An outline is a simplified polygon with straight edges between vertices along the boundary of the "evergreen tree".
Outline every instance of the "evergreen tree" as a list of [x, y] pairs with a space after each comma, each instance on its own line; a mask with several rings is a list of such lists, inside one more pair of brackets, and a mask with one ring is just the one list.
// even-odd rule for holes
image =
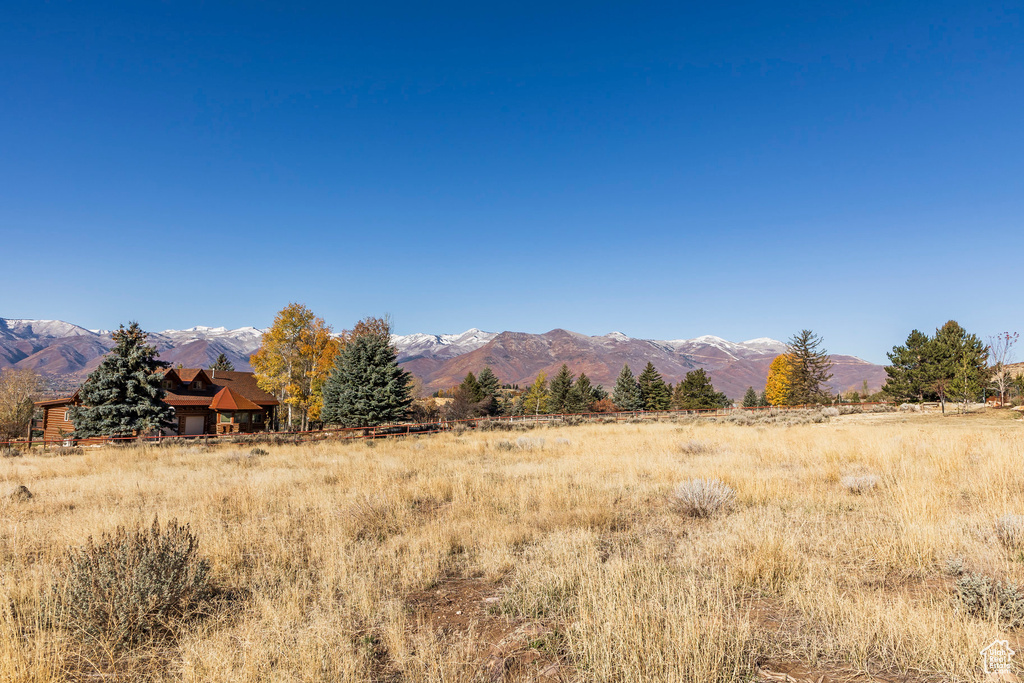
[[758, 395], [752, 387], [748, 387], [743, 399], [742, 404], [743, 408], [751, 408], [758, 407], [760, 403], [760, 400]]
[[954, 398], [964, 406], [969, 402], [976, 399], [989, 380], [988, 357], [988, 348], [976, 335], [968, 333], [955, 321], [951, 320], [936, 331], [933, 371], [932, 375], [944, 409], [947, 396]]
[[828, 390], [825, 385], [832, 376], [831, 371], [832, 363], [826, 351], [820, 348], [822, 339], [811, 331], [805, 329], [793, 336], [788, 344], [788, 354], [791, 365], [790, 372], [789, 395], [790, 403], [796, 405], [815, 403], [821, 401], [827, 394]]
[[488, 415], [496, 415], [502, 412], [502, 399], [501, 385], [497, 377], [489, 366], [485, 366], [478, 376], [477, 380], [484, 403], [484, 413]]
[[627, 411], [640, 410], [643, 406], [641, 399], [639, 387], [635, 378], [627, 363], [623, 368], [618, 377], [612, 395], [612, 399], [615, 404], [620, 410]]
[[157, 349], [146, 343], [147, 335], [134, 321], [126, 328], [122, 325], [113, 335], [115, 346], [80, 388], [78, 395], [83, 405], [71, 408], [69, 417], [75, 425], [74, 438], [84, 438], [102, 436], [131, 436], [160, 431], [171, 426], [174, 413], [163, 401], [165, 393], [161, 386], [164, 370], [170, 364], [157, 360]]
[[485, 366], [477, 378], [481, 392], [484, 397], [492, 397], [496, 399], [501, 395], [501, 385], [497, 377], [489, 366]]
[[552, 380], [550, 384], [547, 407], [549, 412], [556, 414], [571, 412], [571, 397], [574, 381], [574, 377], [568, 368], [566, 364], [563, 364], [558, 372]]
[[411, 402], [409, 373], [398, 366], [396, 351], [389, 338], [379, 334], [367, 333], [352, 337], [336, 357], [333, 372], [324, 384], [322, 418], [325, 423], [353, 427], [369, 427], [396, 421], [405, 417]]
[[458, 391], [462, 392], [464, 400], [470, 403], [478, 403], [483, 400], [484, 394], [478, 381], [471, 371], [470, 371], [458, 387]]
[[213, 364], [209, 366], [209, 369], [213, 371], [234, 371], [234, 366], [224, 353], [221, 352]]
[[[609, 397], [608, 392], [604, 389], [602, 385], [599, 384], [592, 387], [592, 393], [595, 401], [600, 401], [605, 399]], [[583, 376], [581, 373], [581, 377]]]
[[590, 412], [593, 404], [597, 399], [595, 396], [595, 389], [592, 385], [590, 379], [582, 372], [574, 384], [570, 396], [569, 412], [576, 413], [581, 413]]
[[728, 398], [722, 393], [715, 391], [709, 377], [704, 369], [697, 369], [687, 373], [683, 381], [679, 383], [673, 396], [673, 405], [678, 408], [689, 410], [718, 408], [729, 404]]
[[762, 391], [758, 396], [758, 407], [768, 407], [770, 404], [767, 395], [766, 390], [762, 390]]
[[915, 329], [908, 336], [904, 346], [894, 346], [892, 351], [886, 354], [892, 364], [885, 368], [887, 380], [882, 389], [886, 394], [896, 400], [909, 400], [924, 401], [926, 392], [930, 392], [935, 368], [935, 343], [927, 335]]
[[642, 407], [646, 410], [667, 410], [671, 403], [671, 396], [663, 379], [650, 360], [639, 376], [638, 381]]

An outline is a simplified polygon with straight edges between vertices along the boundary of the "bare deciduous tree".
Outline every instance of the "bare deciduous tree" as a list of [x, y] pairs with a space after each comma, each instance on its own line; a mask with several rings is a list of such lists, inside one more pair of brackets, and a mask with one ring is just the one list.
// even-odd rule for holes
[[1007, 366], [1013, 362], [1013, 348], [1019, 338], [1019, 334], [1015, 332], [1002, 332], [989, 338], [990, 343], [989, 348], [990, 369], [993, 382], [1000, 394], [1000, 405], [1005, 405], [1006, 392], [1013, 379], [1007, 371]]

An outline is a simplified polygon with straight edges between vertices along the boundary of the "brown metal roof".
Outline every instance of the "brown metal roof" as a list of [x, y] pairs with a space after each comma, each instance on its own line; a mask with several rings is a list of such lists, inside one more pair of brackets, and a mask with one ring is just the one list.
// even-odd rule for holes
[[167, 390], [165, 400], [168, 405], [193, 406], [205, 406], [210, 405], [216, 394], [225, 388], [230, 388], [234, 393], [263, 408], [279, 405], [278, 401], [270, 394], [259, 388], [254, 374], [250, 372], [226, 371], [207, 372], [200, 369], [184, 369], [180, 368], [175, 370], [179, 377], [198, 378], [200, 373], [210, 382], [202, 391], [189, 391], [187, 384]]
[[211, 409], [220, 412], [242, 410], [263, 410], [260, 406], [242, 396], [230, 388], [226, 387], [218, 392], [210, 404]]
[[[254, 374], [250, 372], [230, 371], [219, 371], [207, 373], [204, 369], [168, 369], [164, 375], [167, 379], [172, 373], [179, 377], [188, 376], [194, 380], [201, 372], [210, 384], [201, 391], [189, 391], [186, 385], [167, 390], [164, 402], [171, 406], [209, 406], [217, 394], [225, 388], [230, 388], [235, 394], [256, 405], [256, 409], [263, 409], [280, 404], [271, 394], [259, 388]], [[43, 407], [73, 402], [78, 396], [77, 390], [73, 396], [36, 402], [36, 405]]]
[[198, 378], [208, 383], [212, 381], [208, 374], [202, 368], [178, 368], [174, 370], [182, 382], [188, 383], [193, 381]]

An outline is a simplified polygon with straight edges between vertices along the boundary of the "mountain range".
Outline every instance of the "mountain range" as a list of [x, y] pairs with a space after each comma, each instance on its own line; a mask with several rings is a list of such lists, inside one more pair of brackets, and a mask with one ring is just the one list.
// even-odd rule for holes
[[[552, 377], [564, 362], [575, 373], [585, 372], [593, 381], [611, 390], [623, 365], [628, 363], [637, 375], [650, 360], [668, 382], [678, 382], [690, 369], [705, 368], [717, 389], [736, 399], [742, 396], [748, 386], [762, 390], [771, 361], [786, 349], [785, 343], [765, 337], [736, 343], [713, 336], [663, 341], [632, 338], [619, 332], [594, 337], [559, 329], [540, 334], [513, 332], [489, 333], [474, 328], [460, 334], [414, 334], [393, 336], [400, 363], [422, 381], [425, 390], [432, 391], [457, 385], [468, 372], [477, 372], [488, 364], [503, 382], [522, 385], [532, 382], [541, 371]], [[30, 368], [45, 375], [76, 382], [88, 375], [113, 346], [110, 330], [92, 330], [59, 320], [0, 319], [0, 367]], [[252, 328], [199, 327], [150, 333], [150, 340], [159, 350], [161, 359], [188, 367], [208, 367], [222, 352], [238, 370], [250, 370], [249, 357], [260, 346], [263, 330]], [[833, 354], [832, 390], [861, 389], [865, 380], [872, 391], [878, 389], [885, 380], [885, 369], [854, 356]]]

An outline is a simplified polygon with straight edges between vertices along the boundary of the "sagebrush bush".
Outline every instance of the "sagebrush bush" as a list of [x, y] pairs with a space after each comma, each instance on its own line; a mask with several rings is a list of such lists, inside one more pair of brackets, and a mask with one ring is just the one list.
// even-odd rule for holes
[[198, 614], [201, 607], [212, 594], [209, 578], [209, 563], [198, 555], [198, 540], [187, 525], [180, 525], [174, 519], [162, 529], [155, 519], [151, 528], [130, 532], [120, 525], [113, 534], [104, 534], [97, 543], [90, 536], [85, 544], [67, 551], [62, 577], [52, 588], [53, 617], [56, 624], [87, 635], [114, 646], [131, 645], [159, 636], [173, 633], [177, 625]]
[[15, 447], [7, 445], [0, 445], [0, 458], [18, 457], [23, 455], [22, 451]]
[[1008, 514], [996, 520], [995, 525], [996, 535], [1000, 542], [1005, 548], [1013, 550], [1024, 546], [1024, 515]]
[[516, 441], [516, 447], [521, 450], [538, 450], [543, 448], [545, 444], [545, 439], [541, 437], [519, 437]]
[[996, 618], [1004, 627], [1017, 628], [1024, 625], [1024, 595], [1014, 582], [997, 580], [983, 574], [973, 573], [965, 573], [956, 580], [957, 596], [965, 612], [972, 616], [985, 619]]
[[833, 417], [837, 417], [841, 414], [839, 408], [835, 407], [826, 407], [821, 411], [823, 416], [829, 418]]
[[878, 476], [869, 474], [867, 475], [850, 475], [842, 477], [841, 484], [851, 493], [857, 495], [864, 495], [874, 490], [878, 485], [880, 480]]
[[255, 447], [250, 450], [249, 454], [254, 457], [265, 456], [269, 454], [267, 450], [259, 447]]
[[681, 453], [688, 455], [698, 455], [711, 453], [715, 450], [713, 446], [703, 441], [693, 439], [679, 444], [678, 449]]
[[699, 518], [706, 518], [716, 514], [726, 512], [732, 508], [736, 495], [736, 491], [718, 479], [702, 479], [698, 478], [688, 480], [679, 484], [672, 495], [673, 506], [680, 512], [689, 516]]

